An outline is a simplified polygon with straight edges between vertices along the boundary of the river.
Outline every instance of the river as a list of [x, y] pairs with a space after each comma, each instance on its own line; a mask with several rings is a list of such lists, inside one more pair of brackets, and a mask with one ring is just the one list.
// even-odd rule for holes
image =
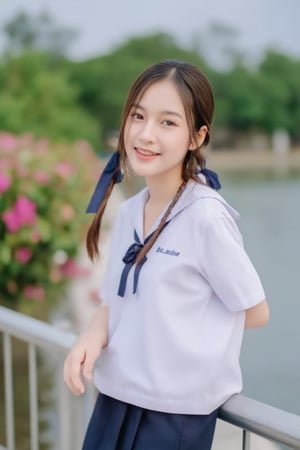
[[296, 414], [300, 415], [300, 328], [299, 324], [300, 310], [300, 266], [299, 262], [300, 250], [300, 173], [289, 176], [283, 174], [257, 173], [238, 175], [224, 174], [222, 194], [241, 214], [239, 225], [244, 237], [245, 246], [261, 277], [270, 306], [271, 314], [269, 325], [261, 329], [246, 331], [241, 359], [244, 378], [244, 394]]

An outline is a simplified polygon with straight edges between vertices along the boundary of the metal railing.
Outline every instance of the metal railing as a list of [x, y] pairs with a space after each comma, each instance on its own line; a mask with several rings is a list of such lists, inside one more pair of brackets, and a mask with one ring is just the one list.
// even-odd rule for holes
[[[3, 335], [3, 352], [5, 396], [6, 442], [0, 443], [6, 450], [15, 450], [15, 427], [14, 404], [13, 373], [12, 339], [16, 338], [26, 342], [28, 349], [29, 396], [30, 438], [31, 450], [39, 450], [38, 378], [37, 373], [37, 352], [41, 349], [50, 351], [57, 358], [57, 381], [59, 430], [55, 450], [72, 450], [79, 449], [82, 439], [95, 399], [95, 392], [93, 388], [88, 389], [85, 395], [75, 399], [69, 393], [62, 380], [62, 366], [64, 358], [76, 339], [75, 335], [69, 332], [62, 331], [48, 324], [0, 306], [0, 331]], [[285, 445], [293, 449], [300, 449], [300, 417], [246, 397], [242, 395], [235, 395], [220, 410], [219, 419], [236, 426], [243, 430], [241, 448], [247, 450], [251, 449], [250, 437], [251, 433], [256, 434], [276, 443]], [[76, 415], [78, 422], [73, 421]]]
[[38, 378], [38, 355], [51, 360], [52, 372], [54, 376], [54, 397], [56, 411], [54, 415], [56, 423], [55, 427], [56, 441], [52, 447], [56, 450], [76, 450], [81, 448], [80, 444], [90, 416], [96, 395], [96, 390], [92, 386], [87, 387], [86, 394], [78, 398], [72, 395], [64, 384], [62, 375], [63, 371], [63, 362], [67, 353], [74, 343], [76, 338], [75, 334], [58, 329], [44, 322], [0, 306], [0, 336], [2, 332], [3, 349], [4, 389], [5, 399], [5, 420], [6, 442], [2, 442], [2, 435], [0, 439], [0, 449], [11, 450], [16, 450], [15, 421], [14, 407], [18, 400], [14, 398], [13, 347], [13, 338], [27, 343], [28, 377], [29, 411], [30, 450], [38, 450], [40, 446], [38, 395], [39, 391]]

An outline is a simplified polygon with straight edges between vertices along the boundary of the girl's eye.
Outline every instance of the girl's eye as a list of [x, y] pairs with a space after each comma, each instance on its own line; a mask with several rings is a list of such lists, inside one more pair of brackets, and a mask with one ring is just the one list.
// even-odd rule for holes
[[162, 122], [164, 125], [171, 126], [176, 126], [176, 124], [170, 120], [165, 120]]
[[142, 120], [143, 118], [142, 114], [136, 112], [132, 112], [134, 113], [131, 113], [131, 117], [138, 120]]

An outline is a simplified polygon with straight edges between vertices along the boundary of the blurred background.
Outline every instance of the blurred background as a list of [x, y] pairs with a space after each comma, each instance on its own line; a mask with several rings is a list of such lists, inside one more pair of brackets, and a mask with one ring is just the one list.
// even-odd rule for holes
[[[218, 171], [223, 185], [222, 194], [241, 214], [239, 225], [244, 236], [246, 248], [261, 276], [271, 308], [271, 321], [265, 329], [246, 332], [241, 361], [244, 375], [244, 394], [300, 415], [299, 295], [300, 213], [300, 5], [298, 0], [209, 1], [187, 0], [181, 3], [168, 0], [110, 2], [67, 0], [0, 0], [0, 304], [74, 331], [80, 331], [98, 301], [98, 291], [105, 262], [96, 268], [87, 262], [84, 246], [84, 234], [90, 218], [83, 212], [108, 154], [115, 146], [123, 104], [130, 85], [141, 70], [158, 59], [174, 58], [189, 61], [199, 66], [209, 78], [215, 92], [216, 110], [210, 147], [207, 152], [208, 166]], [[51, 403], [53, 364], [40, 355], [40, 402], [43, 448], [51, 448], [55, 428]], [[15, 380], [19, 400], [16, 413], [21, 416], [27, 408], [26, 381], [23, 375], [23, 347], [15, 346], [16, 367]], [[116, 189], [106, 219], [103, 236], [104, 253], [115, 211], [122, 199], [136, 191], [140, 184], [132, 182]], [[16, 420], [21, 449], [25, 450], [28, 428], [24, 421]], [[2, 411], [0, 406], [0, 444], [4, 435]], [[0, 388], [0, 405], [4, 396], [2, 382]]]

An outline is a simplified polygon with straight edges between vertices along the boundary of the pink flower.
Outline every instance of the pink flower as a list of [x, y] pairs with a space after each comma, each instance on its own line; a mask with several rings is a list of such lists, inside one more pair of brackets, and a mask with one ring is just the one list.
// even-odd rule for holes
[[12, 210], [6, 210], [2, 215], [3, 222], [4, 222], [9, 232], [13, 233], [18, 231], [22, 226], [18, 217], [14, 209], [10, 209]]
[[9, 133], [2, 132], [1, 134], [0, 132], [0, 149], [7, 151], [11, 151], [16, 149], [17, 147], [18, 142], [18, 138]]
[[74, 167], [68, 162], [66, 161], [62, 161], [58, 163], [57, 163], [55, 167], [56, 174], [61, 177], [63, 178], [67, 178], [73, 175], [74, 171]]
[[89, 274], [89, 269], [81, 267], [76, 261], [70, 258], [66, 261], [66, 262], [60, 265], [60, 271], [64, 277], [72, 278], [76, 277], [85, 276]]
[[19, 196], [15, 204], [15, 210], [19, 217], [19, 219], [22, 225], [31, 225], [35, 222], [36, 218], [36, 203], [24, 196]]
[[33, 225], [36, 220], [36, 204], [25, 196], [20, 196], [16, 201], [14, 206], [11, 210], [7, 210], [2, 214], [2, 218], [8, 230], [13, 233], [16, 232], [24, 226], [27, 225]]
[[32, 285], [28, 285], [24, 288], [23, 292], [24, 296], [30, 299], [38, 301], [43, 301], [45, 297], [45, 291], [43, 287], [39, 286]]
[[5, 174], [0, 172], [0, 193], [2, 193], [6, 191], [10, 186], [11, 185], [11, 181], [10, 177]]
[[25, 264], [31, 259], [32, 255], [32, 250], [28, 247], [19, 247], [15, 252], [15, 259], [19, 262], [23, 264]]
[[35, 181], [36, 181], [42, 185], [47, 185], [49, 183], [50, 179], [49, 175], [46, 172], [39, 170], [34, 173], [34, 177]]

